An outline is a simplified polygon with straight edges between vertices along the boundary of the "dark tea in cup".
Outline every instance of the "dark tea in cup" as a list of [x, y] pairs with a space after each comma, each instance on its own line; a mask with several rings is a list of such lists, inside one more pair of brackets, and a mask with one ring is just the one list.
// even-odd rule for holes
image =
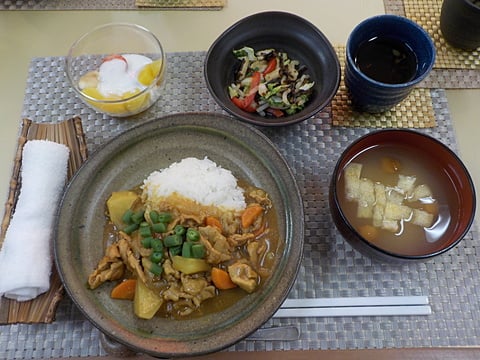
[[414, 52], [409, 45], [396, 39], [385, 37], [375, 37], [360, 44], [355, 55], [355, 63], [362, 72], [367, 76], [382, 83], [395, 84], [399, 84], [408, 82], [414, 79], [417, 71], [417, 58]]

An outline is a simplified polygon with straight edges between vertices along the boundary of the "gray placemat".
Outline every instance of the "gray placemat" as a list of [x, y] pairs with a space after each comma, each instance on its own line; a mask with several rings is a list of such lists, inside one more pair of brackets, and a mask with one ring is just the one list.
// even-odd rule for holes
[[[398, 348], [452, 346], [480, 346], [480, 340], [480, 240], [477, 229], [472, 229], [461, 244], [451, 251], [429, 262], [396, 266], [375, 262], [357, 253], [343, 240], [333, 225], [328, 208], [328, 185], [333, 168], [340, 154], [349, 143], [374, 129], [332, 126], [331, 109], [328, 108], [303, 123], [287, 127], [262, 130], [277, 146], [293, 169], [304, 199], [306, 235], [304, 257], [296, 282], [289, 296], [295, 298], [366, 296], [429, 295], [433, 314], [427, 316], [291, 318], [269, 320], [264, 326], [296, 325], [302, 333], [298, 341], [273, 341], [243, 340], [225, 351], [237, 351]], [[169, 113], [198, 111], [223, 112], [207, 91], [203, 77], [204, 52], [168, 53], [169, 74], [166, 93], [153, 108], [133, 119], [115, 119], [99, 115], [82, 104], [69, 87], [63, 72], [63, 58], [57, 57], [32, 59], [29, 71], [22, 115], [38, 122], [56, 122], [78, 115], [82, 118], [90, 154], [104, 141], [137, 124]], [[105, 355], [98, 338], [98, 330], [88, 322], [67, 296], [60, 302], [55, 323], [48, 324], [0, 326], [0, 359], [21, 359]], [[435, 89], [431, 92], [437, 127], [417, 131], [430, 134], [456, 151], [456, 142], [444, 89]]]

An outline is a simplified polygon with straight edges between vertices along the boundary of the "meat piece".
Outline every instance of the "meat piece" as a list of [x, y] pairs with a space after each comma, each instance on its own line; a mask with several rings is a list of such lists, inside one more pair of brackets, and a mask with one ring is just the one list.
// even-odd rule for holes
[[170, 230], [175, 228], [176, 225], [182, 225], [186, 227], [195, 227], [204, 222], [204, 217], [200, 216], [201, 215], [187, 214], [180, 213], [174, 217], [172, 221], [167, 225]]
[[216, 289], [214, 285], [211, 285], [204, 287], [201, 292], [200, 292], [192, 299], [197, 306], [199, 306], [204, 300], [215, 297], [216, 293]]
[[263, 242], [261, 243], [257, 241], [252, 241], [254, 242], [250, 242], [247, 246], [247, 251], [249, 255], [250, 262], [257, 268], [261, 265], [260, 262], [263, 256], [267, 250], [267, 245]]
[[260, 243], [258, 242], [252, 242], [247, 245], [247, 251], [249, 255], [250, 262], [253, 264], [258, 264], [258, 259], [259, 259], [258, 255], [258, 250]]
[[101, 259], [96, 268], [90, 275], [88, 279], [88, 283], [91, 289], [95, 289], [96, 288], [105, 282], [111, 280], [116, 280], [120, 279], [124, 275], [125, 267], [121, 259], [119, 248], [117, 242], [107, 247], [106, 251], [106, 255]]
[[221, 215], [221, 219], [220, 219], [223, 227], [222, 232], [227, 237], [238, 232], [241, 228], [241, 224], [240, 217], [234, 213], [232, 212], [226, 212]]
[[120, 255], [124, 264], [126, 265], [128, 269], [134, 273], [145, 283], [147, 282], [146, 276], [140, 263], [140, 259], [135, 256], [133, 252], [129, 242], [124, 238], [120, 238], [117, 243], [120, 251]]
[[169, 288], [163, 292], [163, 298], [168, 301], [172, 301], [174, 307], [180, 316], [184, 316], [189, 314], [195, 310], [205, 300], [215, 296], [215, 287], [209, 284], [204, 276], [181, 274], [181, 280], [170, 282]]
[[258, 274], [252, 269], [250, 265], [241, 262], [237, 262], [232, 265], [228, 266], [228, 272], [231, 278], [232, 282], [239, 286], [241, 288], [251, 294], [256, 289], [258, 282]]
[[209, 284], [204, 276], [200, 276], [194, 275], [193, 276], [187, 275], [182, 275], [182, 288], [184, 292], [188, 294], [193, 296], [191, 299], [196, 307], [200, 306], [201, 302], [207, 299], [215, 296], [215, 287]]
[[192, 276], [182, 274], [181, 279], [183, 290], [187, 293], [191, 295], [196, 295], [200, 293], [208, 284], [206, 280], [202, 275], [202, 277]]
[[120, 239], [106, 248], [105, 255], [98, 264], [96, 269], [91, 273], [88, 279], [88, 282], [91, 289], [96, 288], [105, 282], [120, 279], [124, 274], [126, 268], [134, 273], [145, 282], [146, 280], [145, 275], [139, 261], [139, 256], [137, 257], [132, 249], [135, 245], [131, 238], [127, 234], [120, 232]]
[[194, 311], [196, 307], [191, 299], [184, 299], [178, 301], [173, 304], [173, 307], [176, 311], [178, 315], [182, 317], [185, 316], [189, 315]]
[[256, 237], [253, 233], [246, 233], [244, 234], [234, 234], [228, 237], [227, 239], [229, 243], [232, 247], [235, 247], [242, 246]]
[[181, 273], [175, 269], [173, 267], [172, 263], [170, 259], [166, 259], [163, 263], [163, 273], [165, 278], [168, 282], [175, 281], [175, 279], [180, 279], [181, 275]]
[[180, 286], [180, 283], [172, 282], [174, 283], [170, 283], [170, 285], [168, 289], [163, 292], [163, 296], [165, 300], [170, 301], [177, 302], [181, 298], [191, 298], [191, 295], [185, 294], [187, 293], [182, 293]]
[[247, 246], [247, 250], [249, 257], [250, 262], [259, 276], [263, 278], [270, 276], [271, 272], [269, 268], [262, 265], [265, 254], [268, 249], [266, 244], [262, 242], [252, 241]]
[[125, 268], [124, 264], [120, 261], [116, 261], [114, 262], [108, 262], [104, 268], [104, 264], [100, 263], [98, 268], [90, 275], [88, 279], [88, 283], [91, 289], [95, 289], [102, 284], [107, 281], [117, 280], [123, 277], [124, 272]]
[[210, 226], [200, 227], [199, 230], [201, 236], [200, 240], [202, 244], [206, 247], [206, 261], [211, 264], [218, 264], [222, 262], [227, 261], [231, 259], [231, 249], [229, 244], [226, 238], [219, 232], [217, 228]]
[[266, 208], [270, 208], [272, 205], [272, 203], [268, 196], [268, 195], [264, 190], [256, 188], [254, 188], [254, 189], [248, 192], [248, 196], [255, 200], [258, 203], [263, 207]]

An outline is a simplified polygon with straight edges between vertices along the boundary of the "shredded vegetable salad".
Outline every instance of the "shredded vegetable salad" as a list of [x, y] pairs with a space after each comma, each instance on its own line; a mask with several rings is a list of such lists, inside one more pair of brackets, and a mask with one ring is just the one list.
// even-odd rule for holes
[[233, 51], [233, 55], [241, 61], [241, 65], [235, 75], [235, 82], [230, 85], [228, 89], [230, 98], [236, 106], [245, 111], [259, 114], [266, 117], [280, 117], [296, 113], [303, 109], [311, 96], [314, 84], [309, 75], [305, 73], [306, 67], [300, 65], [299, 61], [290, 59], [287, 53], [271, 49], [267, 49], [256, 51], [250, 47], [244, 47]]

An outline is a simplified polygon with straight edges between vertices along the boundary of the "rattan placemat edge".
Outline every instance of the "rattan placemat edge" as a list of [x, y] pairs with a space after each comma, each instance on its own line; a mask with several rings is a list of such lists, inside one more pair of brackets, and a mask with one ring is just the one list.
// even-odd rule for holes
[[[0, 11], [66, 11], [89, 10], [181, 10], [221, 10], [224, 2], [219, 0], [209, 4], [205, 4], [205, 1], [199, 0], [172, 0], [156, 1], [117, 0], [99, 0], [95, 1], [85, 0], [72, 1], [66, 0], [41, 0], [37, 1], [17, 0], [4, 0], [0, 2]], [[154, 4], [156, 2], [159, 4]]]

